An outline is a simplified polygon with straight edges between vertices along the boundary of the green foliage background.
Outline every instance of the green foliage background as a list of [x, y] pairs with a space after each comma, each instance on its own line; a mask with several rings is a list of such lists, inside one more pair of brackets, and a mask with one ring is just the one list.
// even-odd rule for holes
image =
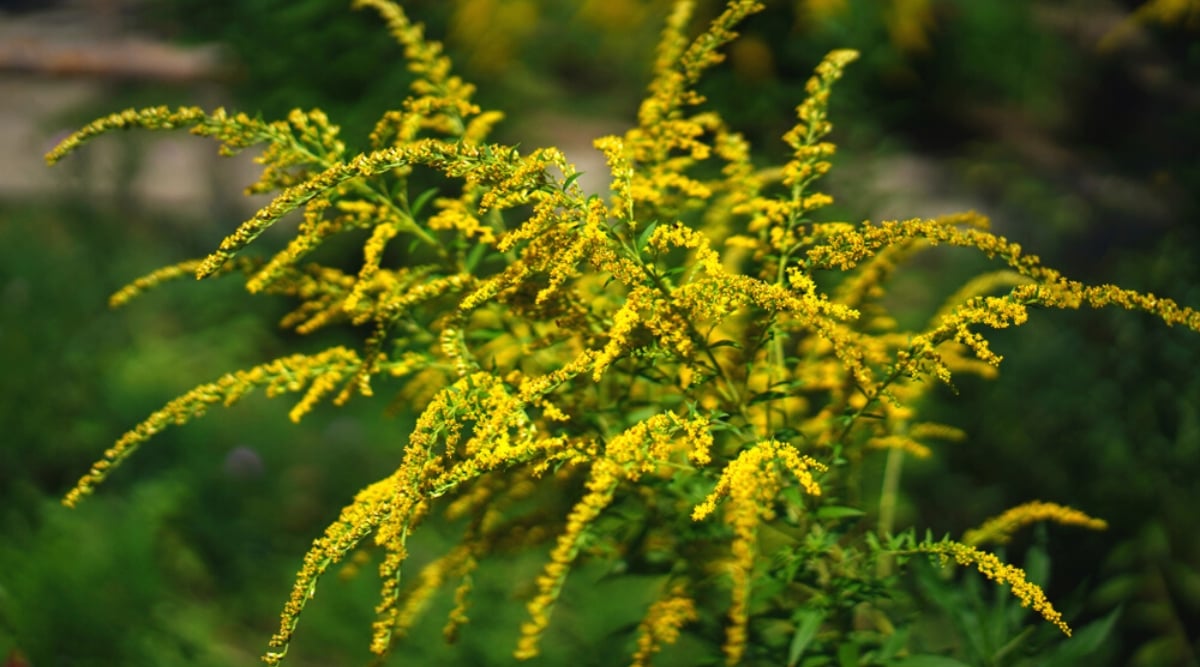
[[[287, 346], [272, 329], [272, 313], [246, 314], [238, 292], [218, 282], [165, 290], [116, 315], [103, 310], [108, 293], [146, 270], [207, 249], [224, 228], [191, 233], [183, 221], [69, 198], [66, 203], [0, 203], [0, 359], [5, 441], [0, 453], [0, 657], [18, 649], [36, 664], [254, 664], [304, 548], [372, 471], [393, 460], [409, 417], [374, 418], [378, 411], [320, 412], [299, 428], [287, 422], [285, 405], [253, 400], [222, 417], [165, 434], [121, 472], [97, 499], [69, 513], [56, 500], [102, 446], [166, 399], [220, 372], [274, 356]], [[904, 151], [933, 156], [955, 167], [933, 190], [977, 197], [1010, 236], [1076, 277], [1113, 282], [1200, 305], [1200, 159], [1200, 46], [1188, 25], [1149, 27], [1140, 46], [1101, 52], [1073, 31], [1049, 28], [1045, 2], [935, 1], [924, 49], [894, 43], [877, 3], [848, 0], [842, 13], [817, 20], [799, 3], [779, 3], [747, 25], [745, 35], [773, 55], [745, 48], [709, 82], [708, 95], [734, 125], [765, 146], [786, 129], [809, 67], [832, 46], [863, 51], [833, 107], [846, 162], [857, 164]], [[1042, 496], [1110, 520], [1107, 534], [1068, 537], [1049, 529], [1009, 546], [1009, 561], [1049, 556], [1056, 576], [1047, 588], [1082, 628], [1094, 621], [1095, 664], [1196, 664], [1200, 641], [1200, 544], [1192, 508], [1200, 506], [1200, 346], [1185, 332], [1164, 329], [1146, 316], [1106, 311], [1046, 314], [995, 344], [1006, 357], [999, 381], [960, 383], [961, 396], [944, 396], [932, 418], [965, 427], [973, 438], [907, 470], [903, 511], [954, 533], [1019, 502]], [[407, 79], [397, 49], [375, 20], [331, 1], [236, 3], [161, 0], [143, 20], [183, 40], [221, 40], [234, 56], [239, 107], [276, 117], [295, 107], [324, 107], [350, 140], [403, 95]], [[517, 124], [523, 108], [628, 117], [638, 97], [665, 3], [634, 3], [650, 20], [607, 32], [554, 2], [513, 3], [529, 22], [504, 63], [472, 61], [469, 42], [449, 40], [485, 105], [503, 108]], [[360, 664], [376, 585], [366, 574], [325, 588], [306, 619], [297, 655], [328, 655], [330, 664]], [[948, 589], [930, 572], [914, 585], [946, 619], [969, 619], [942, 641], [970, 663], [996, 655], [969, 618], [1006, 613], [988, 586]], [[549, 662], [600, 641], [622, 618], [620, 601], [639, 594], [634, 586], [576, 591], [575, 609], [613, 608], [578, 618], [576, 635], [557, 636]], [[947, 252], [915, 271], [902, 298], [917, 312], [935, 307], [966, 261]], [[468, 662], [505, 661], [520, 611], [509, 599], [512, 617], [472, 626], [456, 655]], [[455, 12], [482, 11], [480, 2], [413, 2], [410, 13], [430, 22], [430, 35], [454, 34]], [[865, 184], [843, 177], [834, 193], [847, 220], [869, 215]], [[512, 571], [491, 571], [480, 595], [508, 599]], [[259, 457], [262, 470], [227, 463], [238, 447]], [[397, 656], [397, 662], [447, 659], [431, 641], [428, 655]], [[154, 102], [173, 104], [188, 91], [155, 91]], [[1012, 653], [994, 664], [1044, 664]], [[1054, 3], [1084, 16], [1089, 3]], [[1059, 149], [1049, 161], [1028, 145]], [[1118, 180], [1136, 195], [1112, 196]], [[1159, 83], [1141, 76], [1155, 66]]]

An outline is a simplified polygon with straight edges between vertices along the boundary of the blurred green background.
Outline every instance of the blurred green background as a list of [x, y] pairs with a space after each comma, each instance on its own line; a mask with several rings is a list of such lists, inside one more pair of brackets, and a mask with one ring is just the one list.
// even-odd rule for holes
[[[65, 511], [56, 500], [111, 441], [170, 398], [223, 372], [330, 342], [285, 336], [273, 328], [285, 305], [245, 294], [234, 283], [175, 283], [113, 313], [104, 302], [120, 285], [160, 265], [203, 254], [253, 209], [237, 193], [252, 177], [247, 160], [218, 162], [203, 140], [147, 134], [110, 137], [43, 175], [37, 162], [56, 137], [103, 113], [143, 104], [223, 104], [277, 118], [293, 107], [323, 107], [358, 147], [377, 116], [407, 94], [401, 53], [371, 13], [351, 12], [341, 0], [114, 0], [0, 5], [0, 37], [24, 39], [33, 63], [0, 52], [8, 172], [0, 180], [0, 354], [4, 438], [0, 453], [0, 658], [12, 665], [256, 665], [305, 548], [360, 486], [387, 473], [398, 459], [412, 415], [385, 416], [384, 402], [319, 410], [298, 427], [285, 419], [289, 403], [256, 399], [155, 438], [79, 510]], [[777, 158], [810, 69], [829, 48], [855, 47], [864, 53], [835, 91], [832, 115], [841, 152], [827, 186], [836, 197], [833, 219], [898, 218], [976, 208], [993, 217], [998, 230], [1075, 278], [1120, 284], [1200, 306], [1200, 8], [1153, 15], [1142, 2], [998, 0], [809, 0], [769, 3], [704, 86], [711, 104], [754, 141], [762, 157]], [[959, 381], [960, 395], [941, 392], [926, 408], [932, 417], [967, 429], [972, 438], [907, 466], [900, 524], [956, 534], [1009, 507], [1035, 498], [1070, 504], [1111, 522], [1105, 534], [1034, 530], [1006, 548], [1011, 562], [1049, 554], [1049, 593], [1075, 626], [1115, 618], [1090, 661], [1099, 665], [1196, 665], [1200, 646], [1200, 377], [1200, 337], [1129, 312], [1039, 312], [1028, 325], [994, 338], [1006, 361], [996, 382]], [[667, 3], [663, 0], [414, 0], [405, 6], [443, 37], [463, 76], [478, 84], [481, 104], [509, 113], [496, 138], [528, 147], [556, 143], [605, 185], [590, 139], [625, 127], [635, 113]], [[537, 556], [494, 564], [480, 576], [480, 605], [500, 615], [468, 626], [454, 653], [425, 638], [402, 645], [394, 664], [506, 664], [522, 613], [520, 584], [537, 568]], [[328, 580], [302, 622], [293, 665], [363, 664], [376, 585], [369, 567], [358, 577]], [[571, 589], [545, 663], [614, 664], [629, 654], [581, 651], [630, 621], [626, 602], [646, 593], [637, 581]], [[969, 252], [930, 252], [900, 281], [897, 299], [913, 318], [928, 314], [982, 263]], [[131, 72], [119, 55], [131, 35], [192, 54], [196, 70]], [[94, 67], [65, 68], [45, 54], [66, 43], [104, 55]], [[438, 635], [440, 599], [420, 635]], [[925, 584], [932, 618], [945, 596]], [[705, 0], [698, 13], [711, 17], [720, 5]], [[1007, 664], [1040, 664], [1017, 654]]]

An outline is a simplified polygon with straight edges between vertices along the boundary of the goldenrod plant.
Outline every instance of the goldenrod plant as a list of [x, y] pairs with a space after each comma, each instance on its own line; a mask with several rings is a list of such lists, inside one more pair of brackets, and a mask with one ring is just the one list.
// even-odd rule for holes
[[[113, 306], [179, 277], [241, 279], [249, 291], [296, 301], [281, 326], [303, 335], [335, 327], [358, 330], [361, 343], [297, 353], [222, 376], [178, 397], [121, 437], [63, 499], [74, 507], [152, 436], [261, 389], [269, 396], [300, 395], [288, 416], [298, 422], [326, 398], [339, 407], [384, 393], [418, 413], [396, 466], [362, 488], [306, 554], [263, 660], [281, 664], [323, 576], [336, 566], [375, 557], [382, 582], [370, 650], [382, 659], [399, 643], [441, 588], [454, 591], [444, 630], [448, 641], [470, 630], [473, 572], [492, 557], [521, 550], [545, 554], [545, 564], [526, 590], [525, 620], [509, 649], [518, 660], [537, 657], [571, 573], [583, 561], [609, 561], [658, 581], [657, 598], [638, 612], [619, 661], [646, 666], [684, 635], [717, 636], [724, 664], [885, 664], [913, 658], [899, 583], [914, 558], [966, 566], [995, 581], [1066, 636], [1070, 621], [1025, 573], [987, 550], [1030, 522], [1050, 521], [1099, 530], [1105, 523], [1073, 508], [1043, 501], [1021, 505], [957, 539], [932, 537], [937, 524], [898, 525], [896, 506], [905, 459], [933, 456], [942, 442], [968, 438], [958, 427], [921, 419], [922, 397], [963, 373], [992, 377], [1001, 361], [984, 333], [1023, 324], [1036, 310], [1117, 305], [1200, 331], [1200, 312], [1155, 295], [1070, 280], [988, 228], [987, 217], [971, 212], [934, 218], [854, 223], [821, 218], [832, 198], [815, 187], [833, 165], [829, 96], [856, 52], [832, 51], [816, 68], [784, 141], [791, 157], [782, 165], [758, 164], [747, 141], [705, 106], [696, 84], [722, 57], [740, 21], [764, 7], [753, 0], [732, 0], [707, 27], [691, 38], [692, 2], [676, 2], [661, 36], [649, 89], [632, 130], [595, 140], [612, 173], [609, 192], [585, 193], [572, 163], [555, 147], [525, 150], [487, 140], [502, 115], [473, 103], [474, 87], [457, 76], [439, 44], [389, 0], [356, 0], [355, 6], [376, 10], [402, 47], [413, 77], [410, 97], [378, 120], [364, 153], [352, 154], [324, 112], [295, 110], [281, 122], [195, 108], [129, 110], [99, 119], [63, 141], [46, 158], [55, 163], [92, 138], [118, 129], [186, 129], [218, 140], [225, 155], [263, 144], [261, 178], [248, 189], [274, 198], [208, 255], [154, 271], [113, 295]], [[920, 327], [903, 328], [888, 295], [891, 278], [919, 254], [939, 244], [982, 253], [998, 267], [948, 291], [944, 306]], [[461, 529], [458, 544], [413, 572], [409, 553], [433, 521]], [[357, 271], [315, 261], [314, 251], [342, 236], [362, 246]], [[299, 220], [283, 250], [255, 257], [258, 237], [290, 213]], [[867, 492], [864, 468], [878, 460], [883, 471], [879, 490]]]

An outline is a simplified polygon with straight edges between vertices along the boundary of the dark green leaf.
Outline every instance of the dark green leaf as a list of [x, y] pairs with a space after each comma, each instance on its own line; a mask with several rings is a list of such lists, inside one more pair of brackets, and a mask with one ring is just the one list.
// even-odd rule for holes
[[1077, 664], [1097, 651], [1112, 634], [1113, 629], [1122, 612], [1122, 608], [1118, 607], [1104, 617], [1085, 626], [1074, 633], [1070, 639], [1062, 642], [1051, 652], [1046, 655], [1048, 664], [1072, 665]]
[[900, 652], [905, 650], [908, 640], [910, 628], [901, 627], [886, 637], [880, 647], [875, 653], [875, 659], [879, 661], [887, 661]]
[[431, 198], [437, 194], [438, 188], [435, 187], [425, 190], [415, 199], [410, 207], [410, 214], [415, 218], [419, 216], [421, 211]]
[[860, 659], [859, 647], [854, 643], [846, 642], [839, 645], [837, 651], [838, 662], [841, 667], [858, 667]]
[[562, 184], [562, 190], [564, 191], [569, 190], [574, 183], [582, 176], [584, 172], [578, 172], [578, 171], [568, 175]]
[[824, 613], [814, 610], [801, 610], [793, 616], [796, 623], [796, 629], [789, 647], [788, 658], [788, 667], [794, 667], [802, 656], [808, 645], [815, 636], [824, 619]]
[[690, 267], [684, 266], [676, 266], [672, 267], [663, 273], [664, 277], [672, 279], [678, 276], [683, 274], [688, 271]]
[[800, 437], [801, 433], [797, 429], [790, 427], [776, 429], [772, 435], [773, 439], [783, 442], [788, 442], [795, 438]]
[[471, 250], [466, 259], [466, 267], [468, 271], [474, 272], [480, 262], [483, 258], [489, 247], [489, 246], [483, 243], [477, 243]]
[[785, 392], [771, 391], [767, 391], [754, 395], [748, 402], [750, 405], [758, 403], [771, 401], [785, 398], [789, 395]]
[[1050, 573], [1050, 559], [1045, 549], [1039, 545], [1035, 545], [1030, 547], [1026, 555], [1024, 567], [1028, 580], [1042, 587], [1046, 587], [1049, 583]]
[[653, 231], [657, 226], [657, 221], [652, 221], [642, 230], [637, 239], [636, 246], [636, 250], [640, 253], [644, 250]]
[[891, 667], [971, 667], [971, 666], [958, 660], [944, 656], [930, 655], [918, 655], [914, 656], [910, 656], [899, 661], [891, 663]]
[[864, 511], [857, 508], [846, 506], [827, 505], [819, 508], [816, 512], [817, 518], [822, 520], [852, 518], [856, 518], [865, 515]]

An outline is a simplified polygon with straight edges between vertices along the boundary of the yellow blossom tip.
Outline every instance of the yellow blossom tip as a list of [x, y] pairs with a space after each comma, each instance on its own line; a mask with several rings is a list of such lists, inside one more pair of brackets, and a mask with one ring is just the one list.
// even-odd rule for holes
[[994, 555], [965, 544], [952, 541], [945, 541], [940, 543], [921, 545], [919, 550], [947, 558], [951, 558], [960, 565], [974, 566], [980, 573], [999, 584], [1008, 585], [1013, 595], [1021, 601], [1022, 606], [1030, 607], [1068, 636], [1072, 635], [1071, 630], [1060, 614], [1048, 600], [1040, 587], [1028, 581], [1024, 571], [1014, 566], [1003, 563]]
[[966, 532], [962, 540], [964, 544], [974, 546], [988, 543], [1003, 544], [1009, 541], [1014, 533], [1022, 527], [1036, 522], [1049, 521], [1064, 525], [1076, 526], [1094, 530], [1106, 530], [1107, 522], [1092, 517], [1076, 509], [1054, 503], [1034, 501], [1014, 507], [999, 515], [988, 520], [978, 528]]

